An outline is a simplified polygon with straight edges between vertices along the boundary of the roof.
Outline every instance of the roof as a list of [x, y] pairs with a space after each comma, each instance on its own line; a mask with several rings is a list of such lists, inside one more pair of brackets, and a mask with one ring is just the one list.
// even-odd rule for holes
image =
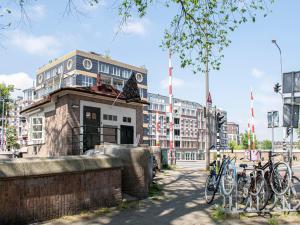
[[[117, 98], [126, 102], [126, 99], [122, 92], [118, 90], [112, 86], [107, 84], [103, 84], [99, 85], [95, 85], [91, 87], [64, 87], [56, 90], [52, 92], [48, 95], [39, 101], [21, 111], [21, 113], [23, 113], [36, 108], [47, 103], [51, 102], [52, 97], [57, 94], [64, 91], [76, 91], [74, 92], [93, 94], [93, 95], [107, 97], [112, 98], [112, 100], [116, 99]], [[134, 100], [130, 102], [132, 102], [142, 104], [149, 104], [147, 101], [143, 100]]]
[[68, 53], [53, 60], [49, 61], [50, 62], [40, 67], [36, 72], [36, 74], [39, 74], [55, 66], [72, 57], [78, 55], [88, 58], [96, 60], [110, 64], [126, 68], [133, 70], [138, 72], [147, 74], [147, 69], [146, 69], [142, 67], [135, 66], [115, 60], [105, 56], [98, 54], [94, 52], [87, 52], [79, 50], [75, 50]]

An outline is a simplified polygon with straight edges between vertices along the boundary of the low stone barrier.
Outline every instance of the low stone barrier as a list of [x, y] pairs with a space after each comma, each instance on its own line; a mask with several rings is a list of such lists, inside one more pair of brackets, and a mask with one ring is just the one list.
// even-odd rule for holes
[[104, 155], [99, 157], [77, 156], [71, 156], [54, 159], [39, 159], [35, 158], [31, 159], [22, 159], [6, 160], [0, 161], [0, 224], [24, 224], [32, 222], [47, 220], [71, 214], [75, 214], [82, 210], [116, 205], [122, 199], [121, 190], [121, 172], [122, 164], [119, 159], [109, 156]]
[[150, 185], [152, 181], [152, 163], [151, 154], [149, 146], [136, 147], [132, 145], [119, 145], [111, 144], [107, 143], [107, 144], [96, 146], [99, 151], [105, 154], [111, 155], [118, 158], [122, 161], [123, 166], [122, 175], [122, 192], [131, 195], [140, 199], [148, 197], [149, 189]]
[[150, 147], [151, 155], [152, 153], [155, 157], [157, 161], [159, 171], [160, 170], [162, 169], [162, 156], [161, 149], [160, 147], [152, 146]]

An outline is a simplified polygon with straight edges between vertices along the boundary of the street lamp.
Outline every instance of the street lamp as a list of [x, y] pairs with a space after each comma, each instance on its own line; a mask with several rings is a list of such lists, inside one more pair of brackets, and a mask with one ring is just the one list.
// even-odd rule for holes
[[272, 40], [272, 43], [275, 44], [279, 51], [280, 57], [281, 72], [281, 76], [283, 74], [282, 67], [282, 55], [281, 50], [279, 46], [276, 41], [277, 40]]

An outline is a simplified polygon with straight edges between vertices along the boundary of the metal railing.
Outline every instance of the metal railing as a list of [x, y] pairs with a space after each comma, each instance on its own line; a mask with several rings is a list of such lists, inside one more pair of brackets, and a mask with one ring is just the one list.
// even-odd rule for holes
[[119, 128], [115, 127], [107, 126], [80, 126], [76, 127], [72, 127], [72, 149], [79, 150], [81, 151], [79, 152], [84, 152], [90, 149], [94, 149], [96, 145], [99, 145], [105, 143], [103, 142], [119, 144], [118, 143], [118, 132]]

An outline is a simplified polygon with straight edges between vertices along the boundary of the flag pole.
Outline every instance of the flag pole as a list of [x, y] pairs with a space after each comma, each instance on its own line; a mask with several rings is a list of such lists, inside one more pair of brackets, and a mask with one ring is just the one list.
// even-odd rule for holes
[[119, 97], [122, 92], [120, 91], [119, 93], [112, 104], [112, 106], [113, 106]]

